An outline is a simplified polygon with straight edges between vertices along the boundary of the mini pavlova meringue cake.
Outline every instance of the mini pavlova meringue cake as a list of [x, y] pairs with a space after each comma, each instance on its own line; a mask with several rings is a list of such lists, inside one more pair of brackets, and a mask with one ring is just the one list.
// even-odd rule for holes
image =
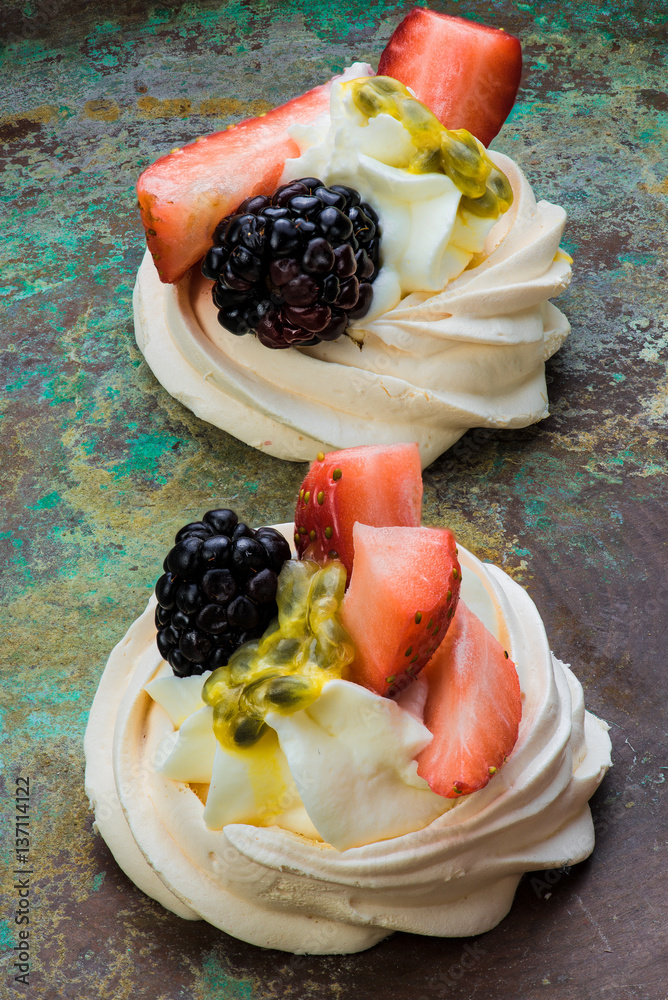
[[301, 487], [294, 524], [252, 529], [229, 510], [212, 510], [179, 531], [148, 607], [113, 651], [100, 681], [86, 732], [86, 785], [98, 830], [127, 874], [143, 891], [184, 919], [202, 919], [251, 944], [298, 953], [346, 953], [364, 950], [398, 929], [433, 936], [468, 936], [491, 929], [508, 913], [522, 873], [576, 863], [593, 851], [594, 831], [588, 801], [611, 763], [607, 724], [585, 710], [581, 684], [570, 669], [552, 654], [539, 613], [525, 591], [499, 568], [481, 562], [445, 529], [420, 526], [422, 488], [417, 444], [354, 448], [317, 457]]
[[[318, 449], [412, 440], [418, 443], [425, 467], [471, 427], [524, 427], [549, 412], [543, 363], [561, 346], [571, 327], [551, 300], [569, 285], [572, 259], [559, 246], [565, 222], [564, 209], [536, 199], [522, 171], [509, 157], [486, 149], [512, 107], [522, 66], [519, 42], [503, 31], [417, 9], [409, 14], [385, 48], [376, 77], [368, 65], [356, 62], [340, 76], [263, 116], [201, 139], [158, 160], [139, 178], [138, 194], [149, 247], [138, 274], [134, 300], [136, 339], [151, 369], [168, 391], [196, 414], [259, 449], [289, 460], [308, 460]], [[456, 47], [447, 94], [443, 93], [444, 50]], [[419, 36], [421, 47], [417, 65], [413, 54]]]

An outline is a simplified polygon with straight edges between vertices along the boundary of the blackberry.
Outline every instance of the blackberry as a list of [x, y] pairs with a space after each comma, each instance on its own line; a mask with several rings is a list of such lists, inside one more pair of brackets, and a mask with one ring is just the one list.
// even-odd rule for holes
[[200, 521], [192, 522], [180, 529], [164, 564], [165, 572], [156, 583], [155, 590], [158, 603], [155, 615], [158, 649], [177, 677], [198, 674], [226, 665], [233, 652], [246, 641], [260, 637], [277, 614], [276, 594], [279, 572], [290, 555], [289, 545], [277, 530], [268, 526], [254, 529], [240, 521], [232, 510], [209, 510]]
[[352, 320], [364, 317], [372, 301], [372, 285], [380, 266], [381, 231], [377, 214], [354, 189], [341, 185], [325, 186], [319, 179], [307, 177], [279, 187], [270, 199], [262, 195], [247, 200], [216, 226], [213, 244], [202, 263], [202, 275], [215, 282], [212, 293], [220, 324], [237, 337], [254, 333], [263, 345], [274, 349], [311, 345], [339, 338]]

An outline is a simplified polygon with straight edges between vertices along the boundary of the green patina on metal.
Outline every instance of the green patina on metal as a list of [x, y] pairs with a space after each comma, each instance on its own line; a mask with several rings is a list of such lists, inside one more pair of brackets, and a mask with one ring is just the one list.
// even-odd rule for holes
[[[316, 84], [356, 58], [373, 62], [410, 2], [207, 2], [158, 7], [134, 0], [103, 12], [83, 2], [42, 5], [2, 8], [0, 150], [3, 170], [2, 383], [5, 387], [0, 475], [4, 512], [0, 541], [7, 668], [0, 677], [0, 740], [5, 794], [19, 772], [33, 775], [34, 847], [39, 866], [39, 939], [32, 972], [44, 997], [244, 999], [436, 996], [464, 944], [399, 937], [361, 957], [315, 959], [258, 952], [202, 924], [181, 922], [132, 888], [92, 830], [83, 787], [82, 740], [86, 715], [109, 651], [144, 607], [176, 528], [214, 505], [232, 506], [256, 524], [289, 520], [304, 468], [268, 458], [203, 423], [165, 394], [143, 362], [132, 335], [132, 286], [144, 246], [133, 194], [136, 176], [153, 159], [197, 136], [265, 110]], [[668, 189], [665, 4], [539, 4], [473, 1], [429, 6], [504, 27], [522, 38], [526, 57], [521, 96], [494, 146], [520, 162], [538, 196], [565, 205], [570, 217], [563, 246], [575, 256], [574, 287], [559, 300], [574, 326], [571, 338], [548, 366], [551, 417], [538, 426], [513, 432], [472, 430], [425, 473], [425, 521], [452, 526], [463, 544], [512, 573], [536, 597], [555, 650], [572, 663], [587, 688], [587, 704], [613, 722], [618, 764], [608, 779], [610, 802], [634, 800], [632, 839], [623, 819], [609, 820], [601, 798], [600, 851], [587, 869], [598, 877], [595, 894], [581, 873], [576, 888], [612, 945], [605, 964], [596, 961], [600, 940], [585, 922], [568, 915], [566, 878], [560, 883], [559, 940], [537, 932], [536, 899], [526, 887], [508, 921], [483, 939], [488, 958], [446, 988], [453, 1000], [481, 991], [494, 1000], [513, 991], [532, 997], [538, 970], [553, 968], [556, 949], [578, 997], [624, 982], [650, 983], [659, 940], [660, 852], [652, 852], [657, 814], [666, 804], [658, 769], [665, 764], [657, 701], [668, 697], [655, 652], [665, 623], [668, 324], [665, 308], [665, 208]], [[0, 951], [12, 949], [15, 927], [0, 923]], [[635, 889], [616, 882], [630, 866], [643, 875]], [[655, 749], [638, 772], [630, 745]], [[4, 830], [13, 822], [10, 796], [0, 801]], [[642, 943], [627, 929], [644, 912]], [[7, 865], [14, 859], [6, 836], [0, 850]], [[572, 964], [586, 946], [587, 965]]]

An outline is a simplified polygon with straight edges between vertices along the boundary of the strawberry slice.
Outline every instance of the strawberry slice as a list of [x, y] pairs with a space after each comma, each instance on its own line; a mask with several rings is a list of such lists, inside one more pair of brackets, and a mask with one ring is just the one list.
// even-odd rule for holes
[[223, 131], [206, 136], [157, 160], [140, 175], [137, 185], [140, 212], [147, 236], [147, 242], [162, 281], [169, 284], [177, 281], [209, 250], [216, 225], [247, 198], [261, 194], [271, 194], [278, 185], [286, 159], [299, 156], [299, 148], [286, 132], [289, 126], [309, 124], [329, 109], [331, 81], [275, 109], [262, 117], [248, 119]]
[[390, 445], [368, 445], [321, 454], [312, 465], [301, 486], [295, 512], [295, 544], [300, 558], [306, 557], [322, 562], [330, 558], [338, 558], [347, 568], [349, 578], [353, 563], [353, 527], [356, 521], [377, 527], [401, 525], [418, 527], [421, 517], [422, 490], [421, 462], [417, 443]]
[[482, 788], [503, 764], [516, 743], [521, 715], [520, 685], [515, 665], [496, 639], [476, 616], [460, 601], [451, 627], [423, 673], [428, 683], [428, 694], [425, 708], [424, 723], [433, 734], [433, 740], [418, 756], [418, 773], [427, 780], [433, 791], [450, 799]]
[[466, 129], [487, 146], [500, 130], [514, 103], [520, 81], [522, 66], [521, 46], [519, 40], [503, 31], [456, 17], [415, 7], [396, 28], [381, 56], [377, 74], [391, 76], [413, 89], [418, 99], [429, 107], [447, 129]]
[[453, 618], [459, 597], [461, 574], [454, 536], [446, 529], [418, 527], [370, 527], [357, 522], [353, 533], [355, 560], [349, 588], [341, 607], [341, 618], [355, 645], [356, 655], [350, 670], [350, 679], [382, 695], [394, 696], [406, 688], [426, 665], [443, 639]]

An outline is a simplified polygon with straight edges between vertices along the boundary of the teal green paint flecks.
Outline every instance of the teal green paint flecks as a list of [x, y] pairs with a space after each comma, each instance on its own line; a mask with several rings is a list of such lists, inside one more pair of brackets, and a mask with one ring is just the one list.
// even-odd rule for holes
[[268, 15], [286, 20], [300, 16], [309, 30], [318, 38], [324, 41], [330, 41], [333, 36], [346, 37], [353, 31], [368, 30], [383, 22], [396, 23], [413, 6], [429, 6], [424, 0], [414, 4], [404, 0], [380, 0], [368, 9], [360, 9], [360, 5], [354, 0], [328, 0], [315, 4], [310, 0], [285, 0], [281, 3], [271, 3], [267, 1], [264, 5]]
[[163, 484], [167, 481], [165, 476], [156, 475], [161, 468], [165, 454], [170, 452], [179, 439], [175, 437], [166, 438], [161, 435], [141, 434], [134, 438], [127, 438], [128, 456], [109, 468], [116, 479], [121, 478], [134, 474], [145, 476], [151, 475], [155, 482]]
[[99, 891], [104, 881], [106, 876], [106, 872], [102, 871], [95, 876], [93, 880], [93, 891], [95, 892]]
[[[0, 746], [11, 741], [11, 733], [7, 732], [6, 725], [5, 725], [7, 710], [1, 707], [0, 708]], [[0, 775], [5, 772], [5, 765], [6, 759], [4, 753], [0, 755]]]
[[202, 1000], [255, 1000], [256, 995], [251, 979], [241, 979], [231, 976], [219, 957], [219, 953], [215, 950], [208, 953], [204, 958], [202, 964], [201, 976]]
[[576, 257], [579, 249], [578, 244], [566, 232], [560, 242], [560, 248], [573, 257]]
[[51, 710], [44, 712], [33, 712], [26, 718], [25, 733], [31, 745], [36, 747], [38, 743], [50, 744], [64, 746], [69, 743], [75, 748], [79, 746], [81, 739], [81, 735], [85, 730], [89, 711], [77, 713], [73, 717], [71, 713], [64, 713], [62, 719], [56, 718]]
[[38, 366], [24, 371], [17, 370], [13, 375], [12, 381], [4, 386], [8, 393], [13, 393], [18, 392], [36, 379], [40, 379], [53, 374], [53, 368], [44, 366]]
[[47, 686], [35, 687], [30, 691], [21, 696], [20, 701], [24, 703], [28, 706], [34, 706], [41, 703], [49, 708], [55, 705], [65, 705], [80, 702], [82, 693], [76, 690], [59, 688], [53, 689]]
[[657, 262], [657, 252], [633, 252], [620, 255], [617, 257], [621, 264], [630, 264], [636, 267], [655, 266]]
[[49, 381], [45, 383], [40, 399], [49, 403], [50, 406], [59, 406], [75, 401], [85, 386], [86, 376], [84, 372], [80, 372], [71, 377], [65, 374], [55, 376]]
[[56, 508], [60, 504], [62, 503], [62, 499], [57, 492], [53, 491], [42, 497], [35, 505], [31, 506], [26, 505], [27, 510], [37, 511]]
[[13, 584], [17, 591], [21, 588], [30, 585], [33, 581], [33, 571], [28, 559], [21, 551], [23, 544], [23, 540], [18, 538], [13, 538], [11, 543], [15, 553], [9, 561], [12, 568]]
[[0, 923], [0, 950], [10, 950], [15, 945], [16, 941], [15, 933], [13, 927], [8, 921], [2, 920]]

